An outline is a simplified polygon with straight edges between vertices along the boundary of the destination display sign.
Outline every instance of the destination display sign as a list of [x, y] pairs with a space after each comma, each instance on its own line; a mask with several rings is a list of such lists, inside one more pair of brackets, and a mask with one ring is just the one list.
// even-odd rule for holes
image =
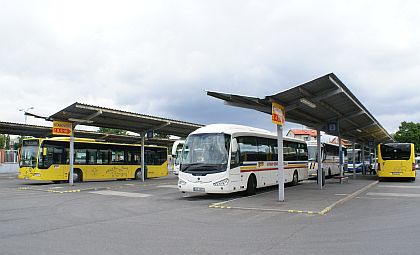
[[69, 122], [55, 121], [53, 123], [53, 129], [52, 131], [53, 135], [60, 135], [71, 136], [72, 134], [72, 123]]

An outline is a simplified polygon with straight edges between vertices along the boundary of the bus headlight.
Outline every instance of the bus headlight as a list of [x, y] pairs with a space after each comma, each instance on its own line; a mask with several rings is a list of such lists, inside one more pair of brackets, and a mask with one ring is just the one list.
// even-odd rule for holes
[[186, 185], [186, 182], [184, 180], [180, 179], [179, 178], [178, 185]]
[[229, 180], [230, 179], [226, 178], [222, 180], [217, 182], [213, 183], [214, 186], [224, 186], [228, 184]]

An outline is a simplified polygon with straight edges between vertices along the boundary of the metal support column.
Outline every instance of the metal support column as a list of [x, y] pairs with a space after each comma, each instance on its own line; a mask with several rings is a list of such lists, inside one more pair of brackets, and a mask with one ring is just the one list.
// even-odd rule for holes
[[341, 177], [344, 176], [343, 165], [343, 158], [344, 154], [343, 156], [342, 142], [340, 134], [338, 135], [339, 149], [339, 165], [340, 175]]
[[282, 125], [277, 125], [277, 133], [278, 153], [278, 175], [279, 195], [279, 201], [283, 202], [285, 201], [284, 186], [284, 172], [283, 153], [283, 129]]
[[357, 177], [356, 176], [356, 164], [355, 162], [356, 158], [355, 143], [353, 140], [352, 144], [352, 148], [353, 156], [352, 154], [353, 159], [352, 157], [353, 167], [353, 178]]
[[144, 150], [145, 142], [145, 135], [143, 132], [141, 135], [141, 168], [142, 178], [142, 182], [146, 181], [145, 180], [145, 158], [144, 154], [145, 154]]
[[69, 155], [70, 163], [69, 161], [70, 166], [69, 179], [69, 185], [73, 186], [74, 184], [73, 180], [74, 166], [74, 132], [75, 126], [76, 125], [72, 124], [72, 130], [70, 138], [70, 144]]
[[320, 190], [321, 189], [323, 188], [323, 176], [322, 163], [321, 146], [321, 134], [320, 129], [317, 129], [317, 164], [318, 162], [317, 176]]
[[365, 147], [363, 143], [361, 146], [361, 163], [362, 171], [362, 175], [365, 175], [366, 174], [365, 167]]
[[375, 173], [377, 174], [377, 147], [374, 141], [374, 149], [373, 147], [374, 151], [374, 164], [373, 168]]

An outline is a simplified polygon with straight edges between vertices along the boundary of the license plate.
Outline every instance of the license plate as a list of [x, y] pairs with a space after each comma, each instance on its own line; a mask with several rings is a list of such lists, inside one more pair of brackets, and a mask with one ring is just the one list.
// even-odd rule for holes
[[204, 188], [198, 187], [193, 187], [193, 191], [198, 192], [203, 192], [206, 190]]
[[402, 173], [400, 172], [392, 172], [392, 175], [400, 175]]

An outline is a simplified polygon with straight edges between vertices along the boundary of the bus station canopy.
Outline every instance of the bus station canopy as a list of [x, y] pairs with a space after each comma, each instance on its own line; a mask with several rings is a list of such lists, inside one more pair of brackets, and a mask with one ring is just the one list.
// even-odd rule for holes
[[[29, 125], [14, 123], [4, 122], [0, 122], [0, 133], [5, 134], [25, 136], [32, 136], [38, 138], [52, 137], [52, 127]], [[141, 143], [141, 137], [132, 135], [121, 135], [101, 133], [98, 132], [81, 130], [75, 129], [75, 136], [79, 138], [87, 138], [94, 139], [98, 141], [101, 141], [117, 143]], [[149, 138], [145, 140], [145, 144], [150, 145], [157, 145], [168, 146], [172, 144], [175, 140], [171, 139], [155, 138]]]
[[331, 73], [326, 75], [279, 93], [268, 95], [263, 98], [245, 96], [209, 91], [207, 91], [207, 95], [223, 100], [228, 105], [256, 110], [268, 114], [272, 114], [272, 102], [277, 102], [285, 107], [285, 115], [286, 121], [300, 124], [323, 131], [328, 134], [335, 135], [362, 144], [372, 142], [376, 143], [394, 141], [390, 135], [373, 116], [343, 83], [338, 78], [335, 74]]
[[124, 111], [89, 105], [76, 102], [62, 110], [47, 118], [50, 120], [66, 121], [83, 125], [117, 129], [125, 130], [140, 134], [145, 134], [151, 131], [165, 135], [172, 135], [181, 137], [185, 137], [190, 133], [201, 127], [203, 125], [186, 122], [157, 117]]

